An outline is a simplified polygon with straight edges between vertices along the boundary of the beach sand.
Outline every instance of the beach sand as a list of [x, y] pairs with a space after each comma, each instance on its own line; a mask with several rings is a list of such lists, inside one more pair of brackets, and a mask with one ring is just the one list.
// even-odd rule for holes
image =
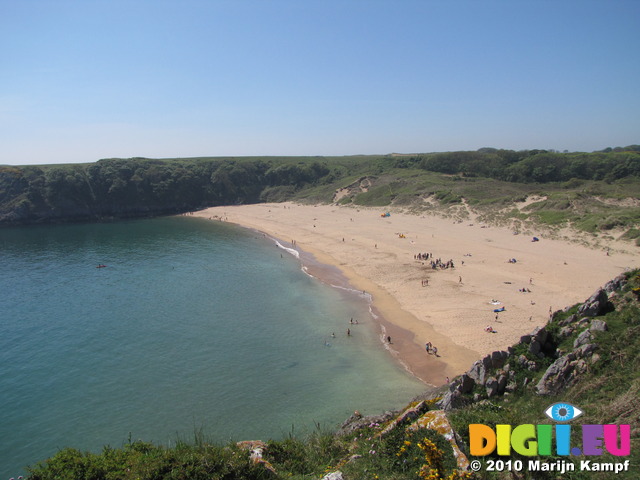
[[[473, 362], [492, 351], [505, 349], [538, 326], [544, 325], [552, 312], [585, 300], [598, 288], [628, 268], [637, 268], [639, 264], [638, 248], [629, 244], [611, 243], [609, 256], [603, 247], [589, 248], [575, 242], [556, 240], [538, 234], [539, 241], [534, 242], [531, 235], [515, 235], [510, 229], [481, 225], [471, 220], [462, 222], [427, 214], [414, 214], [380, 208], [360, 208], [331, 205], [301, 205], [293, 203], [278, 203], [208, 208], [193, 214], [209, 219], [230, 222], [257, 230], [277, 239], [284, 245], [313, 255], [318, 263], [337, 267], [353, 287], [371, 294], [383, 344], [390, 335], [392, 343], [385, 345], [389, 352], [413, 374], [424, 382], [437, 386], [469, 369]], [[433, 270], [429, 261], [414, 259], [417, 253], [432, 253], [434, 259], [453, 260], [455, 268]], [[438, 348], [437, 356], [426, 353], [425, 342], [430, 342]], [[316, 264], [315, 276], [324, 277], [321, 267]], [[495, 314], [494, 309], [504, 307], [506, 311]], [[496, 333], [484, 331], [489, 324]], [[380, 216], [385, 210], [392, 213], [387, 217]]]

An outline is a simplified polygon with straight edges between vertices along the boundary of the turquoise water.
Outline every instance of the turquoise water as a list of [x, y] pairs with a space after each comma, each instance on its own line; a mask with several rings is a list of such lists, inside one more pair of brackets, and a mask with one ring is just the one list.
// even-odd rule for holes
[[[0, 480], [25, 474], [24, 466], [44, 459], [66, 446], [97, 452], [107, 444], [118, 448], [130, 438], [165, 444], [192, 437], [196, 430], [217, 441], [279, 438], [294, 430], [296, 434], [311, 431], [315, 422], [331, 429], [353, 412], [376, 413], [402, 406], [425, 387], [396, 365], [378, 340], [379, 332], [362, 296], [328, 286], [302, 272], [299, 261], [262, 235], [227, 224], [187, 216], [105, 224], [48, 226], [0, 229], [0, 417]], [[359, 321], [359, 325], [348, 325], [351, 317]]]

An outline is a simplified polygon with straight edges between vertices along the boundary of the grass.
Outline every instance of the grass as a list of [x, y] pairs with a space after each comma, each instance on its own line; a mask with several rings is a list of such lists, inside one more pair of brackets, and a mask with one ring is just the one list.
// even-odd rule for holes
[[[367, 192], [356, 191], [340, 200], [339, 204], [375, 207], [396, 206], [418, 212], [435, 208], [422, 200], [428, 198], [436, 202], [435, 209], [446, 215], [451, 214], [450, 210], [465, 205], [483, 220], [500, 225], [508, 225], [515, 220], [529, 225], [554, 229], [559, 227], [570, 226], [582, 232], [598, 233], [616, 230], [627, 231], [625, 238], [635, 240], [640, 246], [640, 210], [638, 206], [639, 194], [636, 181], [624, 180], [614, 183], [580, 180], [554, 183], [536, 184], [515, 183], [480, 177], [465, 177], [409, 168], [379, 168], [383, 173], [372, 175], [375, 165], [363, 171], [372, 185]], [[296, 192], [290, 199], [306, 202], [330, 203], [336, 191], [363, 177], [351, 175], [336, 182], [312, 186]], [[517, 203], [537, 195], [543, 199], [529, 205], [521, 210], [516, 208]]]

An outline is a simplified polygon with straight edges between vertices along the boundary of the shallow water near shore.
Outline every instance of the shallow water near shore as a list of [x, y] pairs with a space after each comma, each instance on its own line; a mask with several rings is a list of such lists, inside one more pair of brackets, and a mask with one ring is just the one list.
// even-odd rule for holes
[[[356, 409], [367, 415], [402, 406], [427, 388], [396, 364], [380, 343], [380, 330], [370, 315], [365, 296], [328, 286], [302, 272], [299, 260], [259, 233], [218, 222], [188, 216], [101, 224], [26, 227], [0, 230], [0, 287], [3, 297], [0, 307], [0, 480], [25, 474], [24, 466], [47, 458], [66, 446], [98, 452], [106, 443], [117, 448], [130, 438], [170, 445], [180, 438], [189, 441], [197, 430], [213, 441], [280, 438], [294, 430], [295, 435], [312, 431], [315, 423], [333, 429]], [[350, 326], [350, 317], [359, 322]]]

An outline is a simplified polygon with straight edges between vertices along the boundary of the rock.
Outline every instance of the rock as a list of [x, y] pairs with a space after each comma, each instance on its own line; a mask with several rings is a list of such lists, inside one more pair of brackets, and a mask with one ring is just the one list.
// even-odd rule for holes
[[529, 345], [529, 352], [533, 354], [534, 355], [538, 355], [538, 352], [539, 354], [541, 350], [541, 346], [540, 344], [537, 340], [533, 340]]
[[410, 407], [405, 410], [392, 421], [379, 435], [383, 436], [387, 434], [398, 426], [404, 424], [409, 423], [415, 420], [421, 416], [424, 412], [428, 410], [428, 406], [425, 401], [421, 401], [416, 406]]
[[498, 382], [496, 378], [494, 377], [489, 377], [488, 379], [487, 377], [485, 384], [487, 396], [488, 397], [490, 398], [494, 396], [498, 393]]
[[475, 361], [471, 368], [466, 374], [479, 385], [484, 385], [485, 380], [486, 370], [484, 365], [482, 361]]
[[575, 315], [570, 315], [570, 316], [562, 320], [558, 321], [558, 324], [561, 326], [566, 326], [576, 322], [577, 318], [578, 318], [577, 315], [573, 314]]
[[456, 459], [457, 467], [465, 472], [469, 467], [469, 462], [466, 456], [459, 447], [462, 442], [449, 422], [445, 411], [432, 410], [427, 412], [417, 421], [406, 429], [410, 431], [416, 431], [419, 429], [429, 429], [435, 431], [444, 437], [450, 444], [452, 448], [453, 454]]
[[546, 343], [548, 337], [548, 333], [544, 327], [537, 327], [532, 333], [532, 339], [534, 339], [540, 343], [542, 345]]
[[625, 275], [621, 274], [612, 280], [606, 283], [603, 287], [604, 291], [609, 295], [613, 293], [622, 289], [627, 283], [627, 279]]
[[343, 476], [341, 472], [339, 471], [335, 471], [337, 472], [333, 472], [329, 473], [323, 477], [322, 476], [322, 480], [343, 480]]
[[373, 423], [381, 424], [386, 422], [396, 416], [397, 412], [386, 412], [380, 415], [373, 415], [364, 417], [360, 413], [356, 411], [344, 422], [336, 433], [339, 436], [349, 434], [359, 429], [370, 425]]
[[532, 336], [529, 334], [527, 334], [520, 337], [520, 343], [527, 344], [529, 344], [531, 341]]
[[536, 392], [540, 395], [550, 395], [559, 393], [563, 389], [571, 385], [575, 380], [577, 375], [586, 371], [586, 362], [581, 359], [576, 361], [576, 354], [570, 353], [557, 359], [545, 372], [536, 386]]
[[491, 355], [485, 355], [487, 356], [483, 357], [481, 361], [486, 370], [492, 369], [493, 365], [492, 359]]
[[559, 332], [559, 337], [562, 338], [566, 338], [572, 335], [575, 329], [571, 326], [563, 326]]
[[606, 312], [608, 305], [608, 296], [606, 292], [603, 288], [599, 288], [595, 293], [580, 306], [577, 313], [583, 316], [592, 317], [600, 315]]
[[465, 405], [466, 401], [458, 391], [449, 391], [445, 395], [437, 404], [443, 410], [447, 411], [458, 408]]
[[469, 393], [473, 390], [475, 383], [474, 379], [470, 377], [467, 373], [464, 373], [457, 382], [459, 382], [455, 388], [457, 390], [462, 394]]
[[506, 387], [508, 379], [507, 375], [501, 373], [498, 377], [498, 393], [501, 394], [505, 392]]
[[587, 329], [578, 335], [574, 342], [573, 347], [575, 349], [590, 342], [591, 341], [593, 337], [589, 329]]
[[591, 364], [593, 364], [599, 361], [601, 357], [600, 356], [599, 354], [595, 353], [591, 356], [590, 360]]
[[597, 319], [593, 319], [589, 328], [590, 331], [599, 331], [604, 332], [608, 330], [608, 326], [606, 322], [602, 320]]
[[502, 368], [504, 365], [509, 355], [506, 351], [495, 351], [491, 353], [491, 359], [492, 367], [495, 368]]
[[595, 344], [586, 344], [581, 346], [577, 351], [576, 349], [576, 354], [577, 358], [583, 358], [591, 356], [596, 349], [597, 349], [597, 345]]

